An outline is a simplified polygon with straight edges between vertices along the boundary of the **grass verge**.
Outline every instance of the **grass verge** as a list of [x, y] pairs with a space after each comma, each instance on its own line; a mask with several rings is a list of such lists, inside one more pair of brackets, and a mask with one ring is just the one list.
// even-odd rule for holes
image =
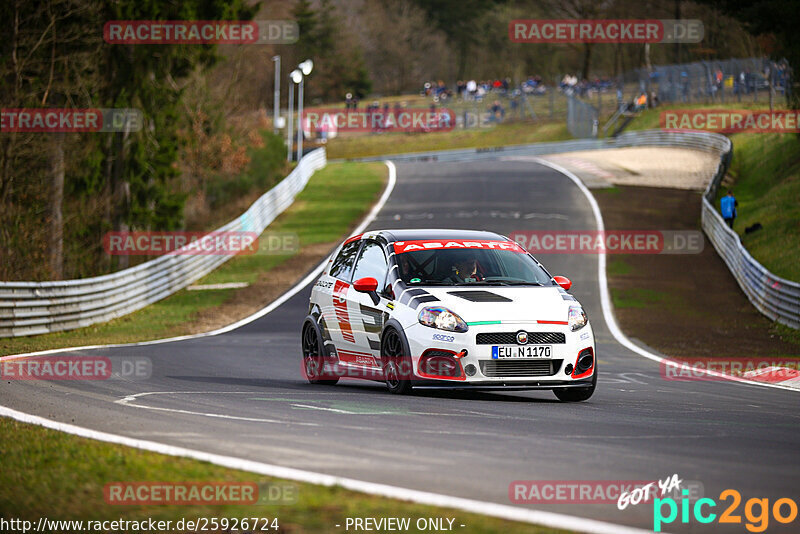
[[[279, 531], [292, 533], [334, 531], [342, 531], [347, 517], [410, 517], [413, 533], [417, 518], [453, 518], [453, 529], [481, 533], [544, 533], [566, 532], [443, 508], [420, 505], [358, 493], [341, 488], [291, 482], [225, 468], [190, 459], [173, 457], [91, 440], [3, 418], [0, 422], [0, 453], [4, 466], [0, 473], [0, 517], [25, 519], [36, 523], [40, 517], [56, 520], [120, 520], [139, 521], [149, 519], [178, 522], [181, 518], [267, 518], [271, 521], [276, 518]], [[113, 482], [243, 482], [293, 488], [293, 504], [262, 503], [250, 505], [109, 505], [104, 500], [104, 485]]]
[[[205, 284], [232, 282], [247, 282], [252, 286], [242, 289], [191, 291], [183, 290], [140, 311], [108, 322], [76, 330], [28, 337], [0, 339], [0, 355], [82, 345], [121, 343], [140, 341], [194, 333], [200, 315], [226, 318], [220, 312], [231, 302], [249, 298], [258, 294], [254, 290], [284, 264], [292, 263], [293, 256], [302, 255], [310, 249], [325, 253], [364, 217], [381, 192], [386, 178], [386, 167], [379, 163], [340, 163], [329, 165], [312, 176], [307, 187], [299, 194], [294, 203], [268, 227], [268, 232], [295, 232], [299, 238], [300, 250], [294, 255], [256, 255], [236, 256], [196, 283]], [[299, 267], [294, 263], [282, 290], [291, 287], [291, 281], [303, 274], [321, 260], [319, 252]], [[269, 302], [249, 302], [249, 309], [262, 307]], [[228, 324], [244, 315], [229, 317]], [[206, 323], [210, 327], [223, 325]]]
[[[754, 258], [777, 276], [800, 282], [800, 189], [800, 141], [795, 134], [762, 133], [758, 134], [739, 134], [732, 137], [734, 145], [734, 156], [729, 174], [734, 192], [739, 204], [733, 229], [740, 235], [742, 243]], [[759, 222], [764, 228], [746, 235], [744, 229]], [[722, 186], [714, 206], [719, 208], [719, 198], [726, 194], [727, 187]]]
[[482, 148], [564, 140], [571, 138], [564, 120], [537, 123], [525, 122], [504, 123], [490, 128], [458, 129], [448, 132], [414, 133], [396, 133], [384, 134], [340, 136], [330, 140], [327, 144], [328, 157], [332, 159], [358, 158], [378, 155], [467, 148]]
[[[664, 111], [673, 110], [693, 110], [708, 109], [749, 110], [768, 109], [768, 103], [762, 101], [758, 102], [748, 101], [737, 102], [729, 100], [724, 103], [718, 103], [708, 104], [698, 103], [686, 104], [678, 103], [665, 105], [643, 111], [624, 131], [631, 131], [653, 129], [661, 129], [660, 116]], [[781, 109], [781, 103], [776, 102], [776, 107]]]
[[626, 289], [612, 289], [611, 294], [614, 307], [618, 309], [623, 308], [647, 308], [651, 306], [658, 305], [663, 302], [667, 295], [663, 292], [653, 290], [644, 288], [630, 288]]

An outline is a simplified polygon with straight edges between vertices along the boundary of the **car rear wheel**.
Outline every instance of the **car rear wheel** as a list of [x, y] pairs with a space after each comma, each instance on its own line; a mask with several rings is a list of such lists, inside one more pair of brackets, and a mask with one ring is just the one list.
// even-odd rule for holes
[[399, 333], [393, 329], [388, 329], [383, 337], [381, 345], [381, 356], [384, 374], [387, 387], [392, 394], [406, 394], [412, 390], [411, 379], [413, 375], [411, 368], [412, 366], [412, 360]]
[[579, 402], [587, 400], [592, 396], [596, 388], [597, 378], [597, 367], [595, 366], [594, 374], [592, 380], [591, 386], [578, 388], [572, 388], [554, 389], [553, 392], [560, 401], [565, 402]]
[[317, 329], [312, 323], [306, 322], [303, 328], [302, 337], [303, 368], [308, 381], [313, 384], [333, 385], [338, 382], [338, 377], [334, 377], [328, 376], [324, 369], [325, 360], [321, 338]]

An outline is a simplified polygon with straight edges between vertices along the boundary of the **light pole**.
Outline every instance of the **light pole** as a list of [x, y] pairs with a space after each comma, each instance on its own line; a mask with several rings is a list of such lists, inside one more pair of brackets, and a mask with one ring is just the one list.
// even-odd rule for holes
[[[313, 68], [313, 61], [308, 59], [298, 65], [299, 73], [298, 106], [298, 120], [297, 143], [297, 161], [299, 162], [302, 157], [303, 133], [303, 119], [302, 115], [303, 109], [303, 100], [304, 78], [312, 72]], [[298, 73], [298, 70], [293, 71]]]
[[281, 59], [279, 55], [271, 57], [275, 65], [273, 105], [274, 109], [273, 118], [273, 129], [275, 134], [277, 135], [279, 130], [278, 125], [280, 97], [280, 90], [279, 86], [280, 80], [280, 69]]
[[289, 84], [288, 110], [287, 133], [287, 161], [291, 162], [292, 154], [293, 112], [294, 87], [292, 83], [296, 83], [300, 80], [296, 80], [297, 77], [302, 75], [298, 70], [294, 70], [290, 75]]

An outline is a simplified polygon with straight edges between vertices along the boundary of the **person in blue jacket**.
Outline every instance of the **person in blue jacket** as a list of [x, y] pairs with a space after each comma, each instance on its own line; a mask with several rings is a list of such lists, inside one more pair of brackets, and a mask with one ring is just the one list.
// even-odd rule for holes
[[729, 189], [726, 196], [720, 200], [721, 213], [723, 218], [730, 228], [733, 229], [734, 220], [737, 215], [736, 207], [739, 205], [733, 194], [732, 190]]

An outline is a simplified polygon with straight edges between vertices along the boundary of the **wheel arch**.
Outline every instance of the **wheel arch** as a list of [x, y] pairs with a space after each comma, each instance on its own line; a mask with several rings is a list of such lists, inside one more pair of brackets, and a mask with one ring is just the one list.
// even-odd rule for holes
[[380, 340], [381, 346], [379, 350], [382, 354], [382, 344], [387, 331], [391, 329], [395, 331], [399, 334], [404, 349], [410, 357], [410, 346], [407, 338], [405, 334], [404, 329], [398, 320], [394, 318], [391, 318], [385, 322], [381, 331]]

